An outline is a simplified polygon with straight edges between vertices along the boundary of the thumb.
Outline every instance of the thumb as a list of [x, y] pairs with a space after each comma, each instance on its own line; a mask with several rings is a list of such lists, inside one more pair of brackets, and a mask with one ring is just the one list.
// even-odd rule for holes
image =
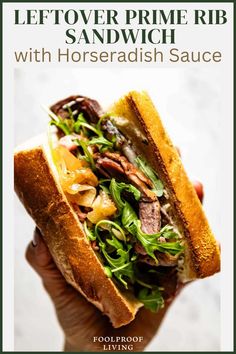
[[36, 227], [34, 234], [33, 240], [28, 246], [26, 252], [26, 258], [28, 262], [31, 266], [38, 274], [42, 279], [44, 286], [49, 294], [53, 299], [57, 295], [59, 290], [65, 286], [66, 282], [64, 278], [54, 262], [54, 261], [39, 231]]
[[50, 264], [52, 260], [52, 258], [48, 249], [44, 241], [43, 240], [39, 230], [36, 228], [34, 231], [33, 237], [33, 241], [28, 245], [26, 252], [26, 258], [29, 263], [37, 272], [42, 278], [44, 275], [45, 270], [47, 269]]

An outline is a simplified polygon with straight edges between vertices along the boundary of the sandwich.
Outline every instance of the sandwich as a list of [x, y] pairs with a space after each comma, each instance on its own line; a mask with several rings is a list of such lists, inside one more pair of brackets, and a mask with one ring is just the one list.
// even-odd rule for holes
[[79, 95], [71, 96], [56, 103], [47, 109], [50, 119], [47, 133], [29, 141], [16, 149], [14, 159], [15, 190], [22, 203], [39, 228], [56, 264], [67, 281], [108, 317], [115, 328], [126, 325], [133, 320], [139, 308], [143, 306], [151, 311], [156, 312], [165, 306], [175, 295], [181, 285], [194, 279], [212, 275], [220, 270], [220, 255], [218, 245], [210, 228], [198, 197], [184, 169], [176, 148], [172, 143], [150, 98], [147, 93], [132, 91], [104, 111], [96, 100]]

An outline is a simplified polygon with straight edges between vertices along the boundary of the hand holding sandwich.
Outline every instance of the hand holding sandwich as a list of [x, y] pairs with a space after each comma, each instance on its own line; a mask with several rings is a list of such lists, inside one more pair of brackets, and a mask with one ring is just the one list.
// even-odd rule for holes
[[[146, 338], [133, 349], [142, 350], [155, 334], [170, 303], [186, 282], [212, 275], [220, 270], [220, 258], [218, 246], [192, 184], [185, 171], [177, 150], [171, 141], [149, 96], [144, 92], [140, 93], [132, 91], [117, 102], [105, 113], [97, 101], [81, 95], [71, 96], [54, 104], [48, 111], [50, 118], [48, 134], [17, 149], [14, 156], [15, 176], [15, 190], [23, 204], [41, 232], [46, 246], [38, 236], [38, 246], [28, 248], [27, 258], [42, 278], [45, 287], [55, 304], [59, 320], [66, 335], [66, 350], [97, 350], [102, 349], [93, 337], [134, 335]], [[111, 320], [100, 315], [86, 300], [94, 305]], [[197, 194], [202, 192], [199, 184]], [[77, 292], [81, 293], [85, 300]]]
[[[134, 343], [133, 351], [142, 351], [146, 347], [158, 330], [169, 306], [174, 299], [171, 300], [165, 308], [154, 314], [144, 308], [139, 311], [134, 321], [130, 324], [120, 329], [114, 329], [106, 316], [103, 316], [99, 310], [91, 304], [70, 285], [66, 281], [54, 262], [48, 249], [42, 238], [38, 229], [35, 229], [33, 241], [29, 245], [26, 252], [26, 257], [28, 261], [33, 268], [39, 275], [47, 292], [51, 298], [54, 305], [58, 319], [65, 336], [65, 345], [64, 350], [69, 352], [86, 351], [101, 351], [104, 343], [94, 342], [94, 337], [101, 337], [138, 336], [143, 337], [142, 341], [138, 343]], [[200, 201], [203, 201], [203, 188], [201, 183], [196, 181], [193, 184]]]

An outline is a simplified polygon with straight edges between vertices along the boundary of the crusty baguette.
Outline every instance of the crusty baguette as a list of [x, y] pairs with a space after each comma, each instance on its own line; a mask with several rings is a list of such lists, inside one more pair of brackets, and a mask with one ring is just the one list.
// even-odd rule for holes
[[156, 170], [164, 184], [169, 194], [171, 203], [176, 213], [178, 225], [183, 231], [187, 246], [185, 250], [185, 261], [181, 272], [178, 272], [183, 282], [196, 278], [203, 278], [212, 275], [220, 270], [220, 254], [218, 245], [210, 228], [201, 204], [191, 183], [187, 176], [180, 158], [176, 149], [173, 145], [163, 126], [160, 117], [147, 93], [133, 91], [121, 99], [110, 108], [111, 113], [128, 119], [129, 123], [129, 128], [123, 128], [130, 137], [135, 141], [133, 125], [137, 128], [146, 136], [148, 143], [142, 146], [141, 142], [137, 140], [137, 146]]
[[30, 143], [30, 148], [16, 151], [14, 159], [15, 189], [16, 193], [42, 233], [52, 255], [57, 265], [68, 282], [83, 294], [86, 298], [100, 309], [104, 314], [108, 315], [114, 327], [119, 327], [127, 324], [133, 320], [138, 309], [142, 304], [139, 302], [129, 293], [120, 292], [111, 279], [106, 276], [101, 263], [92, 249], [90, 243], [84, 233], [80, 221], [67, 201], [65, 196], [59, 184], [56, 169], [54, 169], [49, 150], [46, 143], [38, 144], [41, 137], [37, 141], [36, 146], [32, 147], [32, 140]]

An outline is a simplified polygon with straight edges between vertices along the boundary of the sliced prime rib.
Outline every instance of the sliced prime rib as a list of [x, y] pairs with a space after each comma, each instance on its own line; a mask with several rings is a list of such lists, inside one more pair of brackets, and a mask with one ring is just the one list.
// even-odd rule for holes
[[101, 107], [97, 101], [83, 96], [77, 95], [75, 96], [71, 96], [63, 100], [59, 101], [50, 107], [53, 113], [54, 113], [59, 116], [63, 119], [69, 118], [70, 114], [68, 109], [69, 107], [71, 111], [75, 117], [77, 117], [79, 113], [83, 113], [84, 117], [93, 123], [97, 123], [99, 119], [103, 114], [103, 111]]
[[96, 167], [101, 171], [105, 171], [106, 176], [113, 177], [120, 181], [122, 181], [130, 183], [140, 190], [142, 196], [142, 200], [150, 202], [157, 201], [156, 194], [150, 189], [152, 186], [152, 182], [139, 170], [131, 163], [130, 163], [126, 157], [121, 155], [117, 153], [109, 152], [104, 152], [106, 153], [96, 155]]
[[150, 202], [141, 201], [139, 204], [139, 217], [142, 222], [142, 231], [148, 234], [153, 234], [159, 232], [161, 227], [160, 202], [157, 199], [156, 201]]
[[141, 199], [139, 203], [139, 217], [141, 221], [141, 227], [143, 232], [151, 234], [159, 231], [161, 226], [160, 204], [156, 195], [151, 189], [152, 183], [139, 169], [129, 162], [127, 158], [117, 153], [110, 152], [106, 152], [102, 154], [96, 154], [96, 166], [103, 175], [108, 178], [115, 178], [119, 181], [122, 181], [130, 183], [136, 187], [141, 193]]

